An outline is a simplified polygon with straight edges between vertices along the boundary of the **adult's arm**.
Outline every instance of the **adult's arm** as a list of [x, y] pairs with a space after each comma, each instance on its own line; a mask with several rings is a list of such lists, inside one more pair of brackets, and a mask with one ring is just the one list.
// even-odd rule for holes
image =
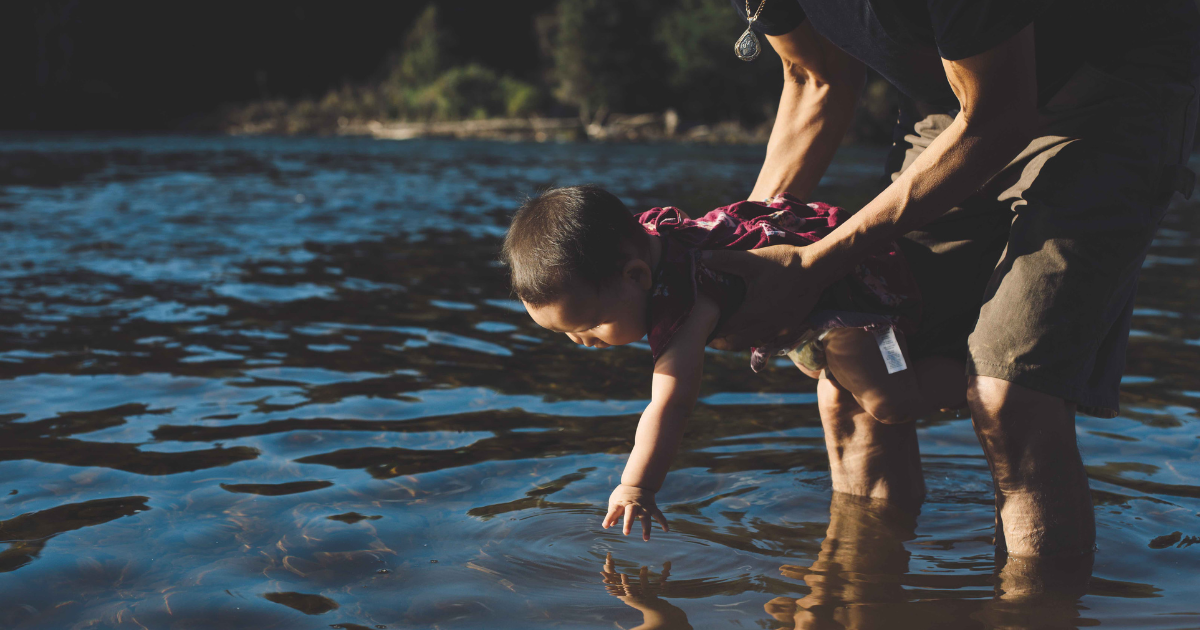
[[766, 158], [750, 199], [761, 200], [783, 192], [789, 192], [802, 199], [807, 198], [822, 177], [843, 137], [853, 121], [856, 103], [864, 81], [865, 70], [862, 64], [813, 31], [807, 20], [787, 34], [766, 37], [783, 62], [784, 84], [776, 118], [768, 144]]
[[807, 316], [822, 291], [834, 280], [843, 276], [874, 249], [942, 215], [980, 188], [1025, 147], [1035, 131], [1037, 116], [1037, 92], [1032, 24], [988, 51], [957, 61], [943, 60], [943, 67], [962, 109], [951, 125], [939, 135], [911, 166], [884, 191], [824, 239], [807, 247], [775, 246], [747, 252], [709, 252], [707, 265], [742, 275], [747, 281], [747, 296], [738, 312], [732, 317], [715, 346], [732, 350], [792, 336], [795, 326]]

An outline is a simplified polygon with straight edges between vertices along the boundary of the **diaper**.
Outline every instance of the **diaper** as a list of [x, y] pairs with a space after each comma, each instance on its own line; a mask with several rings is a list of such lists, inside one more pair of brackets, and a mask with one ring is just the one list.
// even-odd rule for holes
[[897, 323], [894, 317], [878, 314], [844, 311], [834, 311], [826, 310], [812, 313], [805, 321], [805, 331], [793, 340], [782, 345], [752, 348], [751, 368], [756, 373], [764, 369], [771, 358], [786, 356], [799, 368], [815, 371], [820, 371], [826, 367], [825, 351], [823, 341], [828, 331], [841, 328], [860, 328], [864, 330], [882, 332], [895, 328]]

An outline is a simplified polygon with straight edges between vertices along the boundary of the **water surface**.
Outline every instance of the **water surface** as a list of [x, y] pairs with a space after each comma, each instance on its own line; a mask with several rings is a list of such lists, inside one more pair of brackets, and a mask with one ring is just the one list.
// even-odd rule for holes
[[[769, 628], [1200, 627], [1200, 423], [1200, 225], [1195, 204], [1180, 204], [1168, 215], [1143, 273], [1119, 418], [1080, 418], [1077, 428], [1097, 507], [1099, 549], [1092, 567], [994, 567], [992, 485], [968, 419], [946, 414], [919, 422], [929, 498], [917, 515], [832, 495], [812, 382], [793, 369], [752, 374], [745, 355], [714, 353], [683, 450], [659, 498], [674, 530], [647, 543], [598, 528], [606, 498], [617, 482], [650, 384], [647, 347], [587, 350], [537, 328], [511, 299], [494, 256], [506, 217], [526, 195], [546, 185], [594, 182], [612, 189], [635, 209], [672, 203], [694, 213], [734, 200], [749, 190], [761, 161], [762, 147], [544, 145], [320, 139], [64, 138], [0, 140], [0, 546], [0, 628], [633, 628]], [[879, 151], [849, 150], [822, 184], [821, 199], [854, 207], [870, 196], [881, 168]]]

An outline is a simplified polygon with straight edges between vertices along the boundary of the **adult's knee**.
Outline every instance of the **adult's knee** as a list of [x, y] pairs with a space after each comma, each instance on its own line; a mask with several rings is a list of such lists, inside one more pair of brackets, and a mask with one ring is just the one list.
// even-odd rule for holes
[[1007, 394], [1009, 382], [991, 377], [972, 376], [968, 380], [966, 396], [968, 404], [973, 411], [978, 409], [987, 413], [993, 413], [1007, 402]]
[[1004, 425], [1025, 425], [1036, 422], [1041, 429], [1066, 428], [1070, 425], [1073, 436], [1074, 404], [1052, 395], [1039, 392], [995, 377], [973, 376], [968, 380], [967, 399], [977, 431], [1003, 430]]
[[968, 406], [971, 412], [973, 425], [977, 433], [983, 430], [993, 430], [998, 428], [999, 411], [1005, 404], [1004, 390], [1003, 386], [998, 384], [996, 379], [976, 376], [969, 378], [966, 394]]
[[1074, 405], [1062, 399], [995, 378], [975, 376], [969, 380], [967, 394], [974, 429], [981, 444], [996, 468], [1021, 467], [1027, 458], [1067, 457], [1071, 452], [1076, 454], [1074, 426]]
[[1024, 430], [1022, 417], [1032, 412], [1032, 409], [1020, 410], [1027, 404], [1009, 382], [991, 377], [974, 376], [968, 380], [967, 399], [971, 412], [973, 428], [983, 448], [993, 460], [1005, 457], [1008, 452], [1021, 448], [1013, 443], [1020, 442]]

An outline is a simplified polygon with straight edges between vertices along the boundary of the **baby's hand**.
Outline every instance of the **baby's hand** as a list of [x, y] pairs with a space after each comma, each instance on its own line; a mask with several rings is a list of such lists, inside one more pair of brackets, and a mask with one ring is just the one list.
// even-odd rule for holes
[[652, 526], [651, 519], [657, 521], [665, 532], [670, 531], [666, 520], [655, 501], [655, 493], [641, 488], [622, 484], [617, 487], [610, 496], [608, 510], [602, 524], [605, 529], [617, 523], [618, 519], [624, 514], [624, 520], [623, 535], [629, 535], [633, 522], [640, 518], [642, 522], [643, 536], [644, 541], [649, 541]]

